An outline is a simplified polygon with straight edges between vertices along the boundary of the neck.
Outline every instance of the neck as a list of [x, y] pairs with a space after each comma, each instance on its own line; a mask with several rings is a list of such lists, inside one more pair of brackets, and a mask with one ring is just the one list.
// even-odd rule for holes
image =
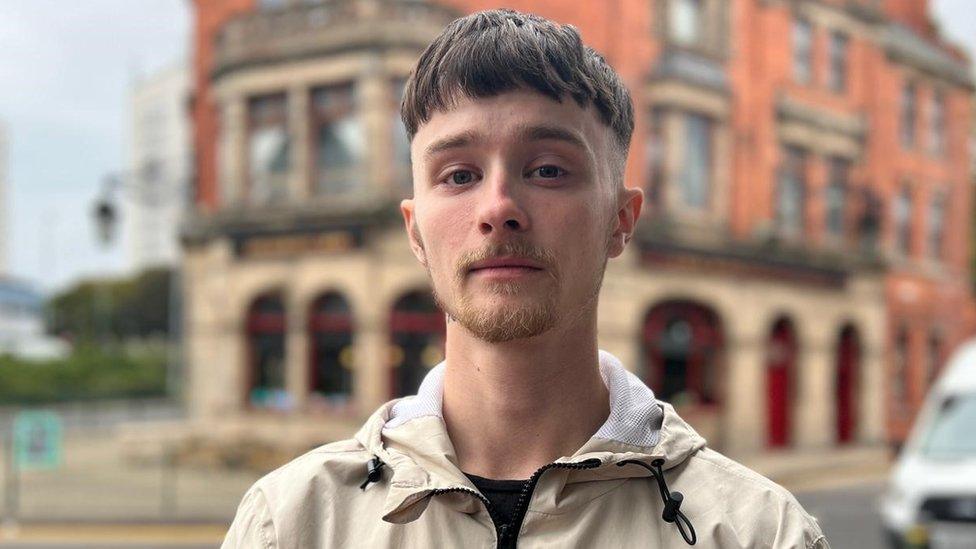
[[561, 457], [573, 455], [599, 428], [609, 416], [609, 394], [599, 371], [596, 335], [596, 315], [594, 310], [571, 326], [553, 329], [536, 337], [501, 343], [488, 343], [476, 338], [456, 323], [448, 323], [447, 333], [443, 407], [444, 420], [463, 472], [494, 479], [526, 479], [540, 467]]

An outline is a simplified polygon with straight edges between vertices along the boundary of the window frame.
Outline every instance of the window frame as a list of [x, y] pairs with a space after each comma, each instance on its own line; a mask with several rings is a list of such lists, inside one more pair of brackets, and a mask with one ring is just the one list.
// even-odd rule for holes
[[895, 252], [901, 256], [908, 257], [912, 255], [912, 247], [914, 232], [913, 222], [914, 212], [914, 198], [911, 187], [906, 184], [901, 189], [893, 202], [892, 211], [892, 220], [894, 227], [894, 244]]
[[899, 139], [903, 148], [907, 149], [911, 149], [915, 147], [917, 142], [918, 108], [917, 104], [918, 100], [918, 89], [917, 85], [914, 81], [909, 79], [904, 82], [902, 86], [899, 109]]
[[[292, 163], [292, 149], [294, 141], [289, 122], [289, 96], [284, 90], [250, 96], [246, 101], [245, 114], [246, 120], [245, 179], [246, 183], [244, 196], [247, 203], [254, 205], [261, 205], [279, 202], [287, 199], [290, 194], [288, 187], [288, 178], [294, 167]], [[280, 126], [285, 142], [282, 144], [285, 164], [282, 170], [278, 171], [267, 170], [266, 177], [281, 178], [281, 181], [268, 181], [265, 197], [257, 197], [257, 182], [254, 178], [255, 172], [253, 149], [253, 141], [256, 131]], [[279, 104], [271, 114], [258, 112], [263, 102], [269, 104], [274, 102]], [[279, 185], [282, 187], [280, 197], [275, 192], [275, 187]]]
[[[791, 65], [793, 80], [797, 83], [803, 85], [809, 85], [813, 83], [814, 69], [815, 27], [809, 19], [801, 16], [796, 16], [793, 21], [791, 32], [792, 60]], [[805, 37], [806, 42], [801, 44], [800, 37]]]
[[[319, 157], [319, 135], [322, 127], [336, 124], [348, 118], [359, 118], [358, 122], [362, 127], [364, 140], [368, 141], [365, 125], [358, 108], [357, 89], [355, 82], [348, 81], [326, 84], [310, 88], [308, 92], [309, 99], [308, 112], [309, 136], [308, 142], [309, 154], [308, 186], [311, 196], [319, 198], [354, 192], [357, 181], [352, 181], [348, 187], [343, 189], [331, 188], [330, 180], [336, 184], [344, 179], [341, 175], [329, 180], [331, 170], [326, 166], [322, 166]], [[320, 94], [335, 94], [339, 101], [325, 109], [321, 108], [317, 99]], [[358, 161], [345, 168], [346, 172], [353, 172], [366, 164], [365, 158], [359, 158]], [[365, 157], [366, 143], [363, 143]]]
[[[801, 147], [793, 145], [784, 145], [781, 152], [782, 157], [776, 184], [776, 198], [774, 202], [775, 211], [774, 216], [776, 230], [779, 235], [794, 239], [800, 239], [804, 237], [807, 229], [806, 214], [806, 206], [808, 189], [807, 170], [810, 153]], [[788, 184], [795, 188], [797, 201], [795, 207], [797, 219], [789, 225], [785, 224], [784, 193]]]
[[850, 39], [846, 34], [838, 30], [834, 30], [830, 32], [828, 44], [828, 88], [835, 93], [845, 93], [848, 83], [848, 59], [850, 44]]

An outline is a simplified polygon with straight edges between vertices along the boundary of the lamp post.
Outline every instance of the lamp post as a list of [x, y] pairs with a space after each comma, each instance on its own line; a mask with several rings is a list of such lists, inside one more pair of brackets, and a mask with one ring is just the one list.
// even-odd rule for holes
[[[174, 197], [161, 196], [153, 182], [158, 180], [158, 165], [150, 163], [145, 168], [144, 173], [112, 173], [104, 177], [99, 195], [94, 204], [92, 212], [99, 240], [104, 247], [108, 248], [114, 244], [119, 218], [116, 202], [118, 194], [123, 191], [129, 192], [129, 197], [143, 205], [158, 208]], [[180, 313], [181, 304], [179, 267], [177, 263], [169, 271], [167, 302], [168, 313], [167, 317], [168, 333], [167, 341], [166, 388], [167, 395], [174, 400], [181, 400], [181, 354], [178, 342], [181, 338]], [[99, 291], [99, 299], [103, 307], [110, 303], [109, 287], [105, 285], [104, 291]]]
[[[92, 211], [99, 241], [104, 249], [110, 248], [113, 243], [118, 219], [117, 209], [113, 201], [113, 194], [118, 185], [118, 179], [110, 174], [103, 179], [102, 191]], [[95, 307], [97, 338], [99, 344], [103, 349], [108, 343], [111, 326], [111, 289], [107, 280], [96, 287], [95, 297], [96, 301]]]

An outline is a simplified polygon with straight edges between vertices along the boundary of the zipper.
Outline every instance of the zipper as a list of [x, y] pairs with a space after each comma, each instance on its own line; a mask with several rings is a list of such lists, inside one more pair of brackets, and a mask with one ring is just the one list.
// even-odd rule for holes
[[[556, 462], [545, 465], [536, 471], [524, 485], [514, 508], [511, 521], [498, 527], [499, 532], [497, 548], [515, 548], [518, 534], [527, 511], [527, 506], [536, 485], [542, 474], [548, 470], [555, 468], [579, 470], [597, 468], [603, 463], [596, 457], [579, 462], [573, 463], [564, 463]], [[495, 510], [490, 501], [479, 492], [465, 487], [453, 487], [430, 491], [430, 497], [442, 494], [463, 492], [472, 495], [481, 501], [485, 506], [493, 525], [497, 523]]]
[[454, 487], [450, 488], [433, 490], [428, 496], [434, 496], [447, 493], [452, 493], [463, 492], [474, 496], [484, 504], [491, 520], [493, 528], [496, 521], [496, 516], [495, 511], [490, 501], [480, 493], [474, 490], [464, 487]]
[[598, 468], [602, 463], [600, 459], [592, 458], [580, 462], [568, 463], [555, 462], [543, 466], [534, 473], [526, 483], [521, 492], [514, 508], [511, 521], [499, 527], [500, 532], [498, 543], [498, 548], [516, 548], [518, 534], [524, 519], [530, 499], [536, 485], [543, 473], [555, 468], [578, 470]]

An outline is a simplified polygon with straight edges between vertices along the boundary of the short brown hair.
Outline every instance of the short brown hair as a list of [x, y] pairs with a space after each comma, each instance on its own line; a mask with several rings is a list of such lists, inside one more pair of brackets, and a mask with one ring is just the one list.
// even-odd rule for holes
[[521, 88], [533, 90], [560, 102], [568, 95], [584, 108], [591, 104], [596, 107], [603, 122], [612, 130], [619, 148], [625, 159], [634, 127], [633, 108], [630, 95], [617, 74], [599, 53], [584, 44], [575, 26], [557, 24], [542, 17], [507, 9], [498, 9], [471, 14], [451, 22], [422, 54], [414, 71], [407, 82], [401, 107], [401, 116], [411, 141], [421, 125], [429, 120], [434, 112], [451, 108], [459, 98], [491, 97]]

